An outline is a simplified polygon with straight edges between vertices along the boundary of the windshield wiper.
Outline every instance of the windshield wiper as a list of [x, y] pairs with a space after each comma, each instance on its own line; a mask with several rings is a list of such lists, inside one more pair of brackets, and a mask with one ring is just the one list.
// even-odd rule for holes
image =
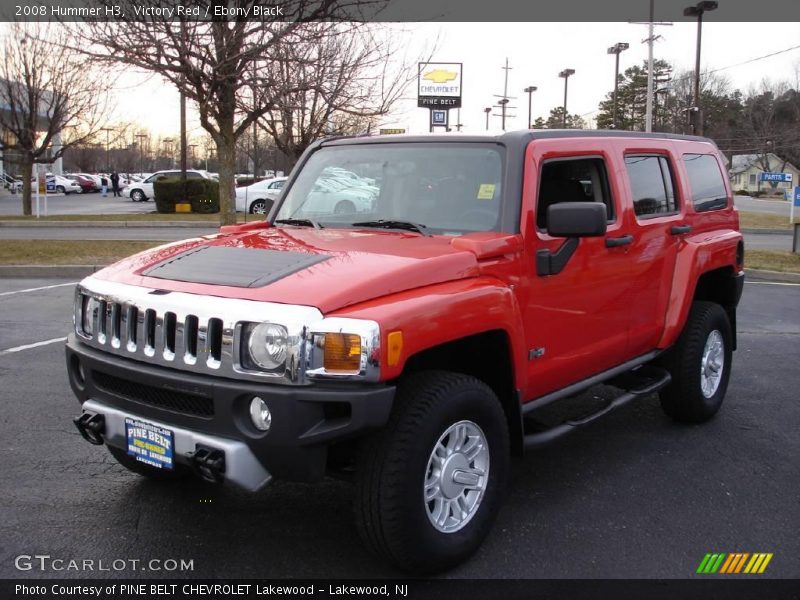
[[417, 224], [409, 221], [397, 220], [388, 220], [380, 219], [370, 221], [356, 222], [352, 223], [353, 226], [360, 227], [371, 227], [389, 229], [399, 229], [417, 232], [423, 235], [431, 235], [426, 232], [426, 226], [422, 224]]
[[287, 218], [283, 219], [276, 219], [273, 223], [280, 224], [285, 224], [299, 226], [314, 227], [315, 229], [319, 229], [323, 228], [320, 224], [315, 221], [309, 219], [301, 218]]

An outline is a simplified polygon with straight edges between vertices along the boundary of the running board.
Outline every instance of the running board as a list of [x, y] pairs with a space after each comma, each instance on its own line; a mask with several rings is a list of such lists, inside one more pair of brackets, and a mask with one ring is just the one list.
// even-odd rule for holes
[[671, 380], [671, 376], [666, 370], [649, 365], [645, 365], [608, 381], [608, 384], [623, 388], [623, 392], [600, 410], [582, 417], [570, 419], [560, 424], [544, 430], [530, 433], [524, 435], [523, 444], [526, 449], [535, 448], [547, 445], [560, 438], [574, 431], [627, 404], [633, 400], [647, 396], [660, 390], [669, 384]]

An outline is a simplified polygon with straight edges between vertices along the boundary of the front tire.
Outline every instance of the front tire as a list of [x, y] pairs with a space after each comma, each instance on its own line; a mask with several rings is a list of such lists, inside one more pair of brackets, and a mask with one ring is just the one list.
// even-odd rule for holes
[[437, 371], [409, 375], [399, 385], [390, 421], [384, 429], [367, 439], [360, 450], [357, 469], [355, 510], [358, 531], [367, 546], [402, 570], [418, 574], [434, 573], [455, 566], [476, 551], [489, 531], [502, 501], [509, 470], [509, 434], [503, 410], [494, 392], [480, 380], [466, 375]]
[[147, 199], [143, 193], [142, 191], [137, 189], [132, 192], [130, 198], [131, 196], [132, 201], [137, 202], [146, 201]]
[[692, 423], [701, 423], [713, 417], [722, 405], [730, 375], [732, 356], [732, 333], [727, 315], [720, 305], [710, 302], [695, 302], [692, 306], [683, 331], [674, 347], [670, 349], [661, 362], [673, 377], [671, 383], [660, 392], [661, 405], [665, 413], [677, 421]]
[[64, 186], [57, 186], [56, 189], [57, 193], [59, 193], [67, 195], [67, 194], [66, 190]]

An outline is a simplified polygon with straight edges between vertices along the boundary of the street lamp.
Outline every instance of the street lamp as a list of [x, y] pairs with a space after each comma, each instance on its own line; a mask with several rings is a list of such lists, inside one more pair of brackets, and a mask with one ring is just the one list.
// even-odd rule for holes
[[144, 145], [142, 140], [148, 138], [147, 134], [139, 133], [134, 136], [139, 140], [140, 160], [140, 175], [142, 175], [144, 171], [143, 170], [143, 165]]
[[101, 128], [100, 131], [106, 131], [106, 170], [109, 174], [111, 171], [110, 163], [109, 136], [109, 132], [114, 130], [111, 128]]
[[693, 6], [688, 7], [684, 9], [683, 15], [689, 17], [697, 17], [697, 31], [696, 58], [694, 84], [694, 106], [690, 114], [693, 118], [692, 126], [693, 132], [697, 135], [703, 135], [703, 116], [700, 108], [699, 87], [700, 72], [701, 50], [702, 26], [703, 16], [704, 12], [709, 12], [718, 9], [718, 2], [711, 0], [704, 0]]
[[608, 48], [608, 54], [615, 54], [615, 73], [614, 84], [613, 107], [613, 114], [612, 118], [613, 128], [618, 128], [617, 118], [618, 110], [617, 111], [618, 103], [618, 90], [619, 60], [619, 56], [621, 52], [626, 50], [630, 47], [628, 43], [617, 43], [613, 46]]
[[501, 98], [498, 102], [501, 108], [501, 127], [502, 131], [505, 131], [506, 115], [507, 105], [509, 102], [509, 98]]
[[489, 119], [492, 108], [491, 107], [487, 107], [483, 109], [483, 110], [486, 116], [486, 123], [485, 127], [487, 132], [489, 129]]
[[529, 98], [528, 107], [528, 128], [532, 128], [532, 93], [537, 91], [538, 88], [535, 86], [529, 86], [524, 88], [524, 92], [528, 94]]
[[559, 77], [564, 78], [564, 92], [563, 115], [563, 121], [562, 119], [563, 128], [566, 129], [567, 127], [567, 102], [568, 82], [568, 78], [575, 73], [575, 69], [564, 69], [559, 73]]

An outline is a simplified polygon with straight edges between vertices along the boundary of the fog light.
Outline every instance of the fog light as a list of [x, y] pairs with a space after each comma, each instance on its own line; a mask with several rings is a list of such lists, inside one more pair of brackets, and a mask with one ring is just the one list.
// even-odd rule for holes
[[259, 397], [253, 397], [250, 404], [250, 414], [252, 422], [257, 429], [261, 431], [266, 431], [270, 430], [272, 418], [271, 413], [265, 402]]

